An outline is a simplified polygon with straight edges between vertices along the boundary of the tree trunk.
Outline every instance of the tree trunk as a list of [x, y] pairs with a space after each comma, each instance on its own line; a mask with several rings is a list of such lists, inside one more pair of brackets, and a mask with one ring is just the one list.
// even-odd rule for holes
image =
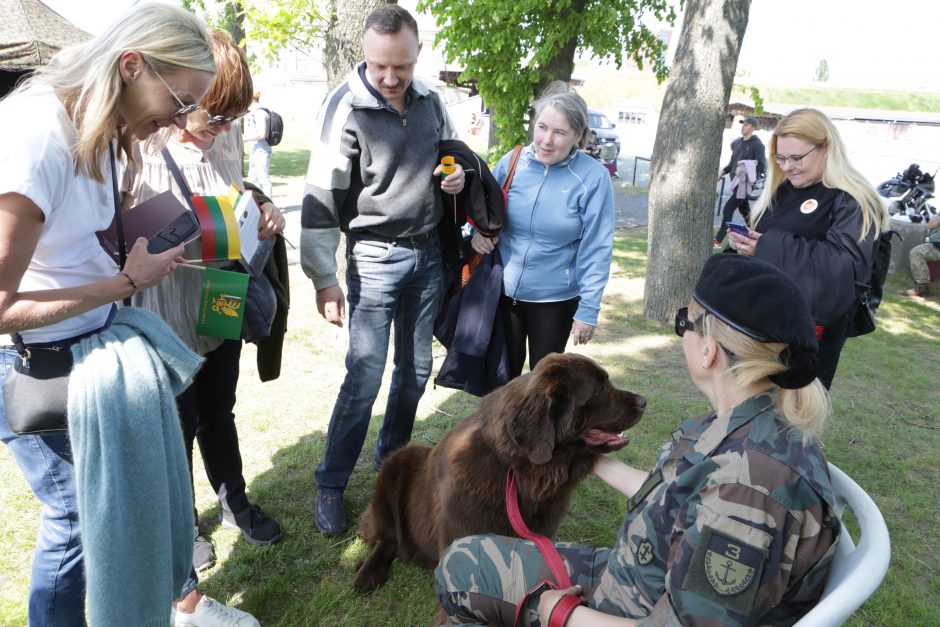
[[238, 0], [231, 0], [224, 6], [224, 19], [228, 30], [237, 45], [241, 45], [246, 36], [244, 25], [244, 17], [242, 11], [242, 3]]
[[711, 250], [715, 193], [725, 116], [742, 40], [747, 26], [750, 0], [687, 0], [679, 42], [664, 99], [652, 155], [649, 212], [648, 268], [646, 276], [644, 316], [664, 322], [670, 321], [676, 308], [687, 305], [695, 282]]
[[329, 89], [333, 89], [341, 83], [352, 69], [363, 59], [362, 42], [365, 20], [375, 8], [383, 4], [395, 3], [388, 0], [330, 0], [328, 9], [332, 16], [330, 23], [325, 33], [323, 51]]
[[[554, 81], [559, 81], [570, 83], [574, 68], [574, 58], [578, 42], [578, 36], [572, 36], [541, 69], [542, 77], [540, 81], [536, 86], [533, 97], [538, 98], [547, 86]], [[567, 16], [573, 12], [579, 14], [583, 12], [587, 0], [573, 0], [570, 6], [562, 11], [562, 16]], [[533, 140], [535, 119], [530, 117], [528, 134], [529, 140]]]

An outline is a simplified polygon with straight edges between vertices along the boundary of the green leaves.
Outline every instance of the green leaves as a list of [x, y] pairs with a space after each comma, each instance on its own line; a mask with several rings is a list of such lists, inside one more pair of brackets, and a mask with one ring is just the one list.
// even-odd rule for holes
[[463, 64], [462, 81], [476, 79], [478, 88], [484, 100], [492, 109], [500, 153], [526, 140], [529, 108], [539, 86], [551, 80], [571, 81], [570, 69], [565, 76], [550, 72], [548, 68], [572, 67], [575, 55], [588, 53], [599, 60], [613, 60], [619, 68], [625, 57], [632, 59], [641, 67], [649, 62], [661, 82], [668, 72], [664, 61], [665, 44], [640, 19], [648, 14], [660, 21], [675, 21], [675, 12], [665, 0], [518, 0], [512, 3], [501, 0], [419, 0], [418, 11], [430, 10], [440, 28], [436, 43], [444, 46], [444, 56], [448, 63]]
[[[248, 39], [259, 46], [257, 56], [270, 61], [278, 59], [281, 51], [289, 47], [305, 52], [309, 49], [319, 46], [316, 40], [326, 27], [331, 14], [315, 0], [183, 0], [184, 7], [204, 18], [209, 24], [226, 30], [233, 34], [243, 47]], [[252, 54], [252, 64], [257, 61]]]

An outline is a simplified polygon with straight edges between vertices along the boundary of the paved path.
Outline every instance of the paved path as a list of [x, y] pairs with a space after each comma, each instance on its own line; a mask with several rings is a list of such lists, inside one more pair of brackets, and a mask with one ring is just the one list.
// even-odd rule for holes
[[[630, 228], [648, 225], [648, 201], [649, 163], [644, 159], [624, 155], [618, 161], [618, 178], [613, 181], [614, 186], [618, 228]], [[303, 191], [303, 177], [278, 178], [274, 176], [275, 187], [274, 200], [284, 211], [287, 224], [284, 235], [295, 246], [299, 246], [300, 236], [300, 201]], [[298, 251], [288, 248], [290, 261], [295, 264], [299, 259]], [[717, 229], [718, 216], [713, 221]], [[636, 175], [634, 178], [634, 165], [636, 165]]]

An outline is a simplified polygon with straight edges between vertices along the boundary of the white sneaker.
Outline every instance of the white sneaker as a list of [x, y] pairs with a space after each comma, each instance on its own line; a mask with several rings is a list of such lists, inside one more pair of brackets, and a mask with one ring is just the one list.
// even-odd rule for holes
[[260, 627], [260, 623], [250, 614], [232, 607], [226, 606], [207, 596], [202, 596], [194, 611], [190, 613], [174, 610], [172, 614], [172, 625], [176, 627]]

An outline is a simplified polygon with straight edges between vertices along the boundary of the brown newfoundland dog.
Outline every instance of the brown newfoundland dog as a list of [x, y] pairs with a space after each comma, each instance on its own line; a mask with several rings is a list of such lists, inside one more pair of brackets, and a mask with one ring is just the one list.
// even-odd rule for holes
[[445, 433], [440, 442], [432, 448], [410, 443], [386, 459], [378, 477], [374, 495], [359, 524], [358, 533], [373, 550], [357, 571], [352, 586], [365, 593], [386, 583], [394, 557], [432, 568], [451, 541], [468, 535], [487, 533], [515, 536], [506, 513], [505, 487], [508, 467], [512, 465], [517, 475], [519, 504], [524, 521], [532, 531], [552, 538], [567, 511], [574, 487], [590, 472], [599, 454], [623, 448], [629, 439], [619, 433], [637, 423], [645, 410], [646, 398], [613, 387], [606, 372], [591, 359], [577, 354], [552, 354], [543, 359], [532, 372], [516, 379], [483, 398], [478, 410]]

